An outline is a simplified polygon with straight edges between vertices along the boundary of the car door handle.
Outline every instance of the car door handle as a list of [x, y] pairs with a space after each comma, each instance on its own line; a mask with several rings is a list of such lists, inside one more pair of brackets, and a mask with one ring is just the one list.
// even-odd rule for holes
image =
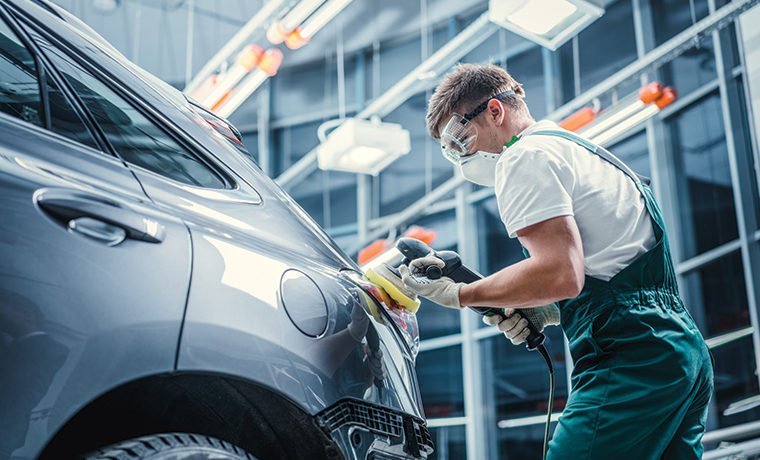
[[35, 196], [36, 201], [40, 208], [50, 216], [64, 225], [71, 230], [79, 229], [85, 231], [77, 231], [92, 237], [82, 226], [82, 222], [87, 227], [92, 227], [92, 222], [81, 218], [89, 218], [124, 229], [127, 238], [153, 243], [159, 243], [163, 241], [165, 234], [165, 226], [126, 207], [115, 201], [105, 197], [86, 192], [64, 189], [45, 189], [37, 192]]

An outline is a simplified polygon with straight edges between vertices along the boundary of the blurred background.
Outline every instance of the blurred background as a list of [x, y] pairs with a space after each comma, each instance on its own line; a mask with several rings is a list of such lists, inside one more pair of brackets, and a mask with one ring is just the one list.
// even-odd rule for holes
[[[604, 14], [554, 42], [498, 22], [495, 2], [440, 0], [370, 0], [310, 2], [314, 8], [332, 3], [335, 11], [307, 37], [296, 35], [294, 15], [301, 2], [249, 0], [53, 0], [88, 24], [133, 62], [224, 115], [238, 128], [252, 157], [355, 259], [371, 244], [379, 253], [397, 237], [417, 226], [428, 231], [434, 248], [457, 250], [467, 263], [486, 275], [523, 258], [518, 242], [508, 239], [491, 189], [469, 185], [440, 154], [440, 146], [424, 133], [426, 104], [440, 78], [456, 62], [493, 63], [505, 68], [525, 87], [527, 104], [535, 118], [564, 121], [609, 149], [639, 173], [650, 177], [668, 226], [682, 296], [712, 349], [716, 362], [715, 386], [705, 440], [706, 448], [760, 437], [758, 289], [760, 285], [760, 205], [757, 175], [757, 136], [760, 104], [760, 12], [753, 1], [697, 0], [608, 0], [589, 3]], [[434, 459], [486, 458], [517, 459], [540, 456], [548, 393], [548, 378], [543, 360], [483, 326], [476, 314], [451, 311], [424, 302], [418, 314], [422, 340], [417, 369], [426, 415], [437, 448]], [[554, 410], [559, 415], [567, 398], [570, 370], [562, 330], [548, 328], [548, 345], [555, 361], [558, 385]], [[341, 165], [331, 147], [352, 142], [389, 160], [390, 164]], [[380, 144], [364, 145], [361, 140], [375, 137]], [[304, 13], [313, 21], [320, 9]]]

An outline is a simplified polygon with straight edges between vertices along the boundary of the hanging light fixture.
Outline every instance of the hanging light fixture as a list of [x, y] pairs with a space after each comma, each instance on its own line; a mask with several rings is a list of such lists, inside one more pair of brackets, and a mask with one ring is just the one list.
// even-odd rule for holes
[[408, 153], [411, 149], [410, 135], [408, 130], [403, 129], [401, 125], [381, 122], [377, 119], [372, 121], [350, 118], [329, 134], [317, 149], [318, 167], [324, 170], [336, 170], [368, 174], [375, 176], [399, 157]]
[[[251, 44], [242, 49], [238, 54], [234, 64], [224, 72], [214, 77], [214, 84], [209, 88], [204, 88], [203, 86], [193, 93], [193, 97], [200, 101], [205, 106], [213, 109], [226, 94], [247, 74], [255, 69], [264, 53], [264, 51], [260, 46]], [[199, 94], [203, 90], [207, 90], [207, 94]]]
[[92, 0], [92, 8], [97, 12], [104, 15], [108, 15], [116, 11], [119, 7], [121, 3], [121, 0]]
[[281, 19], [273, 24], [267, 32], [267, 37], [274, 45], [283, 42], [291, 49], [298, 49], [306, 43], [323, 27], [347, 6], [352, 0], [303, 0], [298, 4]]
[[556, 49], [604, 14], [604, 0], [489, 0], [489, 19], [493, 22], [540, 45], [552, 50]]
[[658, 82], [653, 82], [642, 87], [638, 94], [633, 94], [623, 99], [612, 107], [601, 111], [598, 107], [587, 107], [582, 109], [559, 123], [559, 126], [582, 135], [597, 144], [605, 145], [631, 130], [658, 113], [677, 99], [677, 91], [671, 87], [664, 87]]
[[216, 114], [222, 117], [228, 117], [269, 77], [274, 76], [277, 72], [282, 61], [283, 57], [282, 53], [279, 49], [273, 48], [263, 53], [256, 63], [257, 68], [249, 72], [238, 84], [234, 89], [227, 93], [227, 97], [224, 97], [215, 104], [212, 109]]

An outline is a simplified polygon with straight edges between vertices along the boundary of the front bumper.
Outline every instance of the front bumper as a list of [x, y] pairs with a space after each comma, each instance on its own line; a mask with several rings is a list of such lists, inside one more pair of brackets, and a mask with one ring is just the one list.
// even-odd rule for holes
[[347, 398], [341, 400], [316, 415], [318, 425], [341, 446], [345, 452], [354, 452], [354, 459], [381, 460], [412, 459], [426, 459], [435, 449], [424, 420], [408, 414], [353, 398]]

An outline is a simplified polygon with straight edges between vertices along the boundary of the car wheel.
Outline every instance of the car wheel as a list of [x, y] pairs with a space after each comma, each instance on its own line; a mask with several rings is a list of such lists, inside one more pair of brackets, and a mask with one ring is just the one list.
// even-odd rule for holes
[[212, 437], [194, 434], [182, 433], [167, 433], [145, 436], [120, 442], [83, 456], [79, 460], [134, 460], [138, 459], [153, 460], [204, 460], [208, 459], [231, 460], [257, 460], [256, 458], [242, 449], [227, 442]]

